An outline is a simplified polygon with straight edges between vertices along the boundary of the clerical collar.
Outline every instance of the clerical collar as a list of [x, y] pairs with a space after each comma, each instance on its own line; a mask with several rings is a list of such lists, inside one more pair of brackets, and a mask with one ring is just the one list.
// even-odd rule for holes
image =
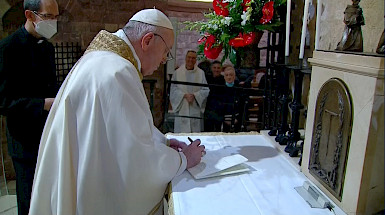
[[47, 39], [43, 37], [39, 38], [34, 37], [34, 36], [27, 31], [24, 25], [21, 28], [22, 32], [24, 33], [26, 38], [31, 41], [36, 42], [38, 44], [40, 44], [47, 40]]
[[195, 72], [196, 70], [196, 68], [194, 66], [193, 69], [190, 70], [185, 67], [186, 71], [191, 72]]

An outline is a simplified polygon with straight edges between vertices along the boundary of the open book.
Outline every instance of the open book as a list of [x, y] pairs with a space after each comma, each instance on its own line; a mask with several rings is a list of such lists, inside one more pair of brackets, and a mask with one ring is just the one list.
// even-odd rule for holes
[[249, 171], [248, 166], [244, 163], [249, 160], [243, 156], [239, 154], [234, 154], [230, 155], [226, 150], [220, 149], [222, 150], [208, 151], [205, 153], [207, 154], [203, 156], [201, 162], [197, 165], [193, 167], [188, 169], [190, 173], [195, 179], [199, 179], [220, 176]]

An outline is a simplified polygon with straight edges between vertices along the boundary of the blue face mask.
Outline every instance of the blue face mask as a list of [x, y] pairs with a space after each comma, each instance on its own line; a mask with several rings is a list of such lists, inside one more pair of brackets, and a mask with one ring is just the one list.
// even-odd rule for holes
[[234, 82], [230, 83], [227, 83], [226, 81], [226, 86], [229, 87], [233, 87], [234, 86]]

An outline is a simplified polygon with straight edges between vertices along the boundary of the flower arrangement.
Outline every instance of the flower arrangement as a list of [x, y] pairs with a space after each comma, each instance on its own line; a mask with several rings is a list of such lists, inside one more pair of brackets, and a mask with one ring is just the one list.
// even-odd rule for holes
[[277, 13], [275, 9], [285, 3], [287, 0], [213, 0], [213, 11], [204, 15], [207, 19], [207, 21], [185, 22], [187, 30], [196, 30], [200, 32], [202, 36], [198, 41], [199, 47], [198, 54], [200, 55], [204, 54], [207, 59], [216, 59], [224, 49], [224, 55], [222, 59], [222, 63], [228, 56], [231, 62], [235, 64], [237, 52], [242, 52], [242, 47], [243, 47], [253, 44], [258, 36], [264, 30], [273, 31], [282, 24], [282, 23], [277, 20]]

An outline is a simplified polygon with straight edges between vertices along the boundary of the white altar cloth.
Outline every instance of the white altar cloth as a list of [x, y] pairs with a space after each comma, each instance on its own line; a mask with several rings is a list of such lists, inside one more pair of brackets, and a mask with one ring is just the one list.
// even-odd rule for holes
[[[173, 179], [171, 183], [172, 192], [170, 197], [169, 208], [170, 214], [181, 215], [274, 215], [294, 215], [298, 214], [305, 215], [330, 215], [334, 213], [326, 209], [311, 208], [307, 202], [298, 194], [294, 188], [301, 186], [307, 178], [289, 163], [279, 151], [262, 135], [243, 135], [193, 136], [189, 136], [193, 139], [200, 139], [206, 150], [215, 150], [229, 146], [236, 147], [236, 152], [249, 159], [246, 163], [251, 168], [250, 172], [212, 178], [196, 180], [186, 171], [181, 175]], [[188, 143], [187, 136], [181, 136], [168, 133], [167, 137], [182, 140]]]

